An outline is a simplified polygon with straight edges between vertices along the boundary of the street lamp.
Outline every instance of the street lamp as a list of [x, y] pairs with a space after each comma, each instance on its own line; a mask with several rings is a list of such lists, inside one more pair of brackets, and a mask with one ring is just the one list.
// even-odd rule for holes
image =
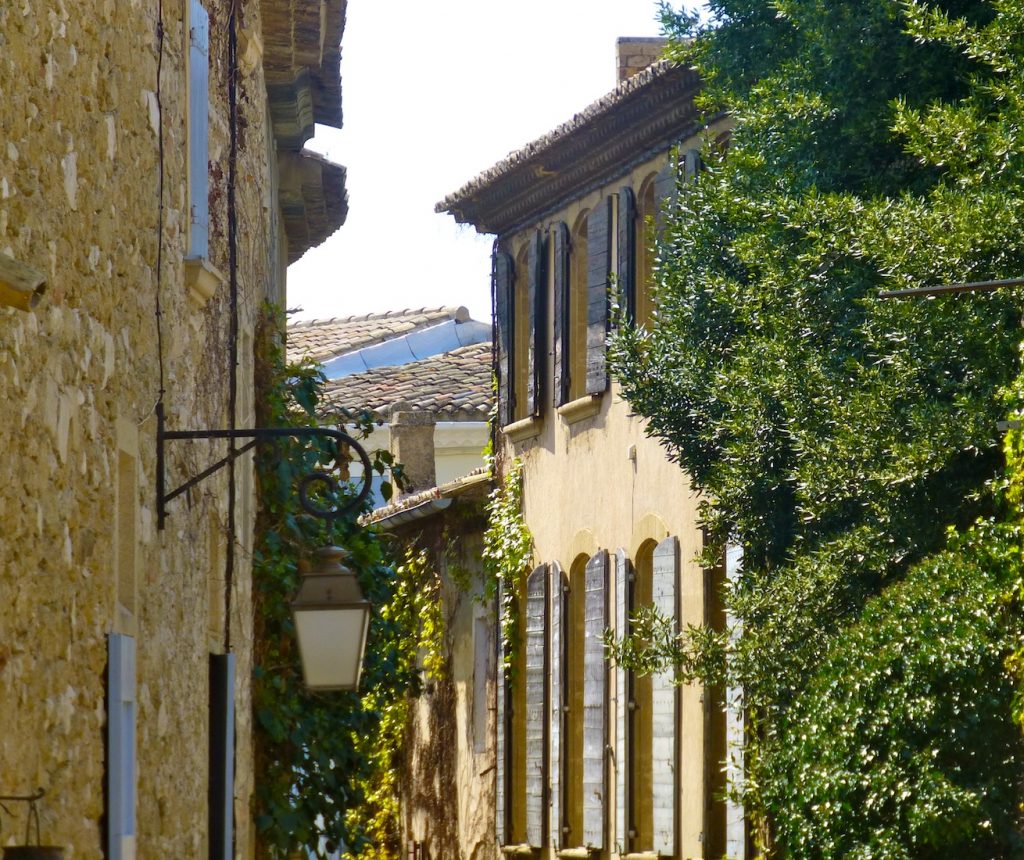
[[[368, 629], [371, 604], [365, 598], [353, 572], [342, 563], [348, 552], [333, 545], [316, 550], [317, 564], [314, 570], [300, 570], [302, 581], [291, 606], [306, 686], [312, 690], [357, 690], [359, 682]], [[334, 475], [324, 472], [313, 472], [299, 480], [299, 502], [308, 514], [330, 521], [349, 516], [363, 502], [370, 490], [372, 471], [368, 453], [351, 437], [342, 431], [320, 427], [306, 427], [171, 431], [166, 429], [163, 403], [157, 405], [157, 527], [163, 530], [168, 511], [167, 504], [259, 443], [285, 438], [325, 438], [354, 451], [362, 464], [362, 486], [355, 497], [334, 508], [323, 508], [310, 497], [311, 487], [322, 485], [337, 496], [338, 482]], [[231, 448], [226, 456], [172, 490], [166, 488], [166, 447], [167, 442], [197, 439], [248, 440], [241, 448]]]
[[317, 564], [313, 571], [300, 571], [303, 580], [291, 605], [305, 683], [309, 690], [354, 690], [358, 688], [369, 622], [371, 604], [365, 598], [357, 581], [355, 573], [343, 564], [348, 552], [334, 545], [316, 550]]

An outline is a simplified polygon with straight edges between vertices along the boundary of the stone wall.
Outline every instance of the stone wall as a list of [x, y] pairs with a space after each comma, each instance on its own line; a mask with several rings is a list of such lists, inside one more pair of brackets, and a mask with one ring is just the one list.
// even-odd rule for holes
[[[208, 658], [229, 648], [237, 654], [236, 855], [251, 856], [252, 757], [248, 677], [251, 668], [250, 529], [254, 505], [250, 458], [237, 464], [235, 528], [229, 530], [225, 471], [173, 502], [165, 531], [156, 529], [156, 410], [163, 372], [168, 426], [174, 430], [228, 425], [232, 298], [225, 282], [204, 305], [190, 299], [183, 261], [188, 226], [184, 0], [163, 0], [163, 63], [157, 55], [158, 0], [21, 0], [0, 7], [0, 252], [46, 275], [46, 295], [32, 312], [0, 307], [0, 435], [5, 439], [0, 493], [0, 794], [47, 789], [41, 808], [43, 841], [66, 847], [68, 859], [104, 857], [106, 638], [111, 631], [131, 634], [137, 642], [137, 854], [139, 858], [207, 857]], [[281, 287], [271, 227], [270, 169], [262, 66], [243, 55], [238, 94], [238, 426], [253, 423], [252, 332], [264, 295]], [[227, 0], [210, 0], [210, 262], [223, 273], [229, 273], [227, 187], [229, 153]], [[171, 485], [196, 473], [223, 450], [223, 443], [171, 443], [167, 467]], [[259, 44], [259, 4], [245, 0], [239, 22], [249, 44]], [[0, 844], [20, 842], [24, 818], [2, 819]], [[233, 530], [234, 562], [229, 584], [224, 571]], [[163, 212], [159, 215], [162, 134]]]

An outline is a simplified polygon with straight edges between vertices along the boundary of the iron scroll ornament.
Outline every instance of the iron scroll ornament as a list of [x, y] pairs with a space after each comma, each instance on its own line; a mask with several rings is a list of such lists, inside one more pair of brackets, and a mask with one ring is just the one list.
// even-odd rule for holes
[[[322, 427], [264, 428], [209, 430], [170, 431], [166, 429], [163, 403], [157, 405], [157, 494], [158, 528], [163, 530], [167, 514], [167, 504], [260, 443], [283, 438], [327, 438], [354, 451], [362, 466], [362, 482], [359, 492], [343, 504], [328, 508], [316, 504], [310, 496], [310, 490], [317, 485], [325, 486], [329, 493], [338, 498], [341, 494], [341, 484], [335, 476], [325, 471], [313, 471], [300, 479], [298, 489], [300, 505], [310, 515], [329, 521], [343, 518], [359, 507], [369, 494], [372, 480], [372, 467], [368, 453], [355, 439], [343, 431]], [[170, 491], [166, 491], [166, 471], [165, 444], [169, 441], [197, 439], [249, 440], [246, 445], [229, 450], [227, 455]]]

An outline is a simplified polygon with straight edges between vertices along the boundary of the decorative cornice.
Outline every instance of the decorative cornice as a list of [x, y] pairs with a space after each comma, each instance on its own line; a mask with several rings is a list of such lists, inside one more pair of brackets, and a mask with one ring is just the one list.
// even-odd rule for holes
[[279, 149], [298, 152], [312, 136], [315, 123], [341, 128], [342, 122], [340, 61], [347, 0], [266, 0], [262, 5], [263, 44], [263, 62], [274, 134]]
[[696, 70], [662, 61], [623, 82], [620, 86], [555, 130], [514, 153], [435, 206], [436, 211], [451, 213], [458, 222], [473, 224], [479, 232], [506, 235], [553, 212], [693, 134], [703, 127], [703, 116], [693, 101], [702, 84]]
[[288, 246], [288, 263], [293, 263], [309, 249], [322, 243], [344, 223], [348, 210], [348, 200], [345, 186], [346, 168], [304, 149], [301, 153], [283, 152], [279, 153], [280, 185], [279, 196]]

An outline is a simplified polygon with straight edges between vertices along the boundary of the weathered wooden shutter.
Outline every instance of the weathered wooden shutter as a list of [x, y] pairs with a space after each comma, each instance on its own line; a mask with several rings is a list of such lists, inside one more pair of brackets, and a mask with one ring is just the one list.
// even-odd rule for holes
[[[627, 846], [628, 773], [629, 765], [626, 735], [626, 723], [628, 716], [628, 680], [627, 673], [621, 664], [615, 663], [615, 706], [612, 713], [612, 721], [615, 727], [615, 760], [616, 798], [615, 837], [619, 853], [625, 853]], [[628, 632], [627, 601], [631, 569], [631, 563], [624, 549], [619, 548], [615, 556], [614, 627], [616, 636], [621, 639]]]
[[210, 688], [209, 740], [209, 860], [231, 860], [233, 855], [234, 793], [235, 737], [234, 683], [235, 679], [235, 654], [210, 655], [209, 680]]
[[555, 562], [550, 565], [550, 708], [549, 715], [550, 737], [549, 779], [551, 800], [550, 807], [549, 830], [556, 850], [562, 846], [562, 838], [563, 780], [562, 746], [565, 735], [565, 717], [563, 705], [567, 698], [563, 633], [565, 629], [567, 580], [559, 564]]
[[704, 163], [699, 150], [691, 148], [685, 152], [683, 159], [683, 178], [686, 183], [694, 183], [704, 168]]
[[495, 312], [495, 327], [496, 371], [498, 383], [498, 407], [499, 423], [504, 426], [513, 422], [515, 413], [514, 356], [514, 326], [515, 308], [513, 291], [514, 285], [514, 266], [511, 255], [498, 249], [496, 242], [492, 257], [492, 295]]
[[527, 379], [527, 415], [539, 416], [543, 395], [543, 382], [545, 366], [544, 356], [545, 352], [544, 346], [546, 327], [546, 244], [542, 232], [538, 230], [531, 239], [528, 252], [528, 299], [530, 316]]
[[[676, 843], [677, 821], [676, 801], [678, 792], [676, 776], [678, 772], [677, 705], [678, 688], [673, 682], [673, 671], [667, 670], [651, 675], [652, 708], [652, 787], [653, 849], [659, 853], [674, 856]], [[678, 630], [677, 596], [679, 592], [679, 546], [676, 537], [667, 537], [654, 549], [652, 569], [652, 590], [653, 604], [660, 614], [672, 619], [674, 632]]]
[[[726, 777], [730, 792], [726, 802], [726, 844], [728, 857], [744, 860], [746, 856], [746, 830], [745, 809], [743, 803], [734, 799], [735, 794], [743, 791], [745, 778], [745, 711], [743, 689], [738, 686], [729, 686], [726, 691]], [[726, 577], [730, 585], [736, 586], [742, 574], [743, 552], [741, 545], [729, 542], [726, 549]], [[726, 622], [731, 642], [735, 645], [742, 634], [742, 620], [727, 611]]]
[[677, 153], [673, 150], [667, 163], [655, 177], [654, 187], [655, 207], [655, 225], [656, 233], [659, 238], [663, 236], [667, 222], [674, 212], [678, 202], [677, 167]]
[[507, 702], [507, 674], [505, 668], [505, 650], [502, 632], [504, 625], [504, 584], [499, 578], [496, 597], [497, 608], [496, 615], [498, 628], [496, 637], [496, 652], [495, 755], [495, 818], [496, 838], [499, 845], [507, 844], [509, 838], [508, 817], [508, 786], [507, 781], [511, 771], [508, 765], [508, 736], [509, 732]]
[[598, 394], [606, 390], [608, 382], [606, 359], [606, 345], [609, 323], [609, 277], [612, 267], [611, 255], [612, 243], [612, 197], [607, 197], [589, 215], [587, 229], [588, 255], [586, 365], [586, 394]]
[[136, 644], [132, 637], [119, 634], [110, 634], [108, 638], [107, 707], [107, 857], [111, 860], [134, 860], [136, 836]]
[[637, 279], [636, 270], [636, 200], [632, 188], [625, 187], [620, 190], [618, 197], [618, 222], [617, 263], [616, 274], [619, 308], [628, 323], [632, 324], [636, 318]]
[[188, 87], [189, 109], [189, 186], [190, 208], [189, 257], [208, 258], [209, 208], [208, 164], [209, 160], [209, 17], [200, 0], [189, 0], [189, 74]]
[[569, 401], [570, 390], [570, 307], [570, 234], [567, 224], [560, 222], [554, 227], [554, 318], [553, 322], [554, 382], [554, 399], [556, 407]]
[[590, 559], [585, 568], [585, 613], [583, 721], [583, 842], [586, 847], [597, 850], [603, 849], [606, 826], [607, 803], [606, 778], [607, 716], [607, 665], [603, 640], [603, 634], [608, 625], [607, 587], [608, 573], [608, 553], [602, 549]]
[[547, 717], [546, 684], [546, 633], [548, 573], [546, 565], [540, 565], [527, 578], [525, 627], [526, 741], [526, 840], [533, 847], [542, 847], [544, 835], [545, 801], [545, 777], [544, 766]]

